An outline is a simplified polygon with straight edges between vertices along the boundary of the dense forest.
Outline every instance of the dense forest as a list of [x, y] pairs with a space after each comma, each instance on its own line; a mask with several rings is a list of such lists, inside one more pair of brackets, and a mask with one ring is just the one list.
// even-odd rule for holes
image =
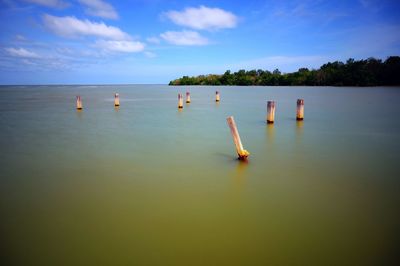
[[249, 70], [251, 71], [242, 70], [232, 73], [229, 69], [222, 75], [211, 74], [209, 75], [202, 75], [195, 77], [184, 76], [181, 78], [171, 81], [168, 85], [235, 85], [246, 86], [251, 85], [284, 86], [298, 85], [317, 86], [368, 86], [391, 85], [400, 85], [400, 56], [392, 56], [383, 61], [379, 59], [371, 58], [364, 60], [360, 60], [348, 59], [345, 63], [338, 61], [326, 63], [316, 70], [314, 69], [300, 68], [297, 72], [289, 73], [282, 73], [277, 69], [271, 72], [267, 70]]

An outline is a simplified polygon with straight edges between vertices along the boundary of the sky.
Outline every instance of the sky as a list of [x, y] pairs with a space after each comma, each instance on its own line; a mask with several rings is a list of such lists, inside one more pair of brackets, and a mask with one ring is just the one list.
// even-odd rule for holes
[[317, 68], [329, 61], [344, 61], [349, 58], [364, 59], [371, 57], [383, 59], [393, 55], [400, 55], [400, 1], [378, 0], [338, 0], [334, 1], [314, 0], [270, 1], [248, 0], [244, 1], [214, 0], [196, 1], [130, 0], [122, 1], [100, 0], [0, 0], [0, 84], [164, 84], [183, 75], [222, 74], [227, 70], [254, 69], [273, 70], [277, 68], [283, 72], [292, 72], [302, 67]]

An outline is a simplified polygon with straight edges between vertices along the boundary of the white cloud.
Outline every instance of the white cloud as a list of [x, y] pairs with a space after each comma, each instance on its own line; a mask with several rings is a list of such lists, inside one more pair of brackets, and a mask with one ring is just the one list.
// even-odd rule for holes
[[79, 2], [87, 7], [85, 10], [86, 13], [93, 16], [96, 16], [104, 18], [112, 19], [116, 19], [118, 18], [118, 14], [112, 5], [101, 0], [78, 0]]
[[27, 40], [23, 35], [17, 34], [16, 36], [15, 34], [15, 39], [18, 41], [26, 41]]
[[157, 55], [156, 54], [152, 52], [147, 51], [143, 53], [145, 54], [145, 56], [149, 58], [155, 58]]
[[104, 50], [112, 52], [123, 52], [127, 53], [140, 52], [144, 50], [144, 44], [140, 42], [136, 41], [127, 41], [103, 40], [100, 40], [96, 41], [95, 46]]
[[164, 33], [160, 34], [161, 38], [170, 43], [176, 45], [204, 45], [208, 44], [208, 39], [202, 36], [197, 32], [193, 31], [188, 31], [184, 30], [179, 32], [175, 31], [168, 31]]
[[159, 44], [160, 42], [159, 38], [155, 37], [150, 37], [146, 39], [147, 41], [148, 42], [154, 44]]
[[65, 17], [59, 17], [46, 14], [43, 16], [43, 20], [46, 27], [55, 33], [59, 35], [64, 37], [87, 36], [95, 36], [108, 39], [117, 40], [124, 40], [131, 39], [129, 35], [118, 28], [113, 26], [109, 26], [100, 21], [99, 23], [86, 20], [80, 20], [74, 17], [67, 16]]
[[61, 0], [24, 0], [24, 1], [40, 5], [52, 8], [62, 9], [68, 7], [69, 5], [70, 4]]
[[145, 49], [145, 44], [139, 41], [134, 41], [130, 35], [115, 27], [106, 25], [102, 22], [94, 22], [87, 20], [80, 20], [74, 17], [58, 17], [45, 14], [43, 18], [45, 26], [58, 35], [66, 37], [87, 36], [99, 37], [92, 46], [99, 49], [104, 53], [130, 53], [141, 52]]
[[9, 48], [5, 48], [6, 52], [10, 55], [15, 57], [28, 58], [38, 58], [41, 57], [37, 54], [33, 52], [27, 50], [23, 48], [15, 48], [11, 47]]
[[27, 65], [36, 66], [37, 64], [38, 63], [32, 62], [32, 61], [27, 59], [23, 59], [22, 62], [23, 63]]
[[72, 49], [65, 47], [58, 47], [60, 48], [56, 48], [56, 51], [61, 54], [68, 55], [74, 55], [74, 51]]
[[226, 28], [233, 28], [237, 25], [238, 19], [233, 13], [217, 8], [212, 8], [201, 6], [197, 8], [187, 8], [182, 11], [170, 11], [165, 13], [166, 17], [176, 24], [200, 30], [216, 30]]

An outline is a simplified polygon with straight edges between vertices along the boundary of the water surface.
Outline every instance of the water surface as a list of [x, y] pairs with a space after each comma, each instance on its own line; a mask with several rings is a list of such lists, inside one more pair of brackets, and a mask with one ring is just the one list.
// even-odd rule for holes
[[[272, 87], [170, 87], [163, 85], [117, 85], [113, 86], [0, 86], [0, 236], [3, 247], [0, 258], [7, 265], [303, 265], [380, 265], [389, 263], [396, 254], [400, 199], [400, 169], [399, 162], [400, 140], [400, 88]], [[238, 161], [226, 119], [230, 115], [234, 116], [245, 148], [251, 153], [248, 163]], [[266, 125], [266, 100], [276, 100], [275, 125]], [[181, 111], [177, 110], [177, 94], [190, 90], [192, 103]], [[297, 123], [295, 115], [297, 97], [305, 99], [305, 120]], [[80, 112], [75, 110], [75, 97], [82, 95], [84, 109]], [[117, 110], [113, 105], [114, 92], [120, 93], [121, 105]], [[221, 103], [213, 101], [216, 88], [221, 92]]]

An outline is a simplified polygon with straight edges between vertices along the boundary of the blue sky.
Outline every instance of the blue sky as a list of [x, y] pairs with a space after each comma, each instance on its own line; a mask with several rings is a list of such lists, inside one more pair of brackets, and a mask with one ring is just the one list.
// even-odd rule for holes
[[239, 1], [179, 1], [145, 0], [110, 1], [96, 0], [0, 0], [0, 84], [79, 84], [166, 83], [183, 75], [194, 75], [214, 73], [222, 73], [228, 69], [235, 71], [239, 69], [264, 69], [271, 70], [278, 68], [283, 72], [290, 72], [302, 67], [317, 68], [326, 61], [345, 60], [350, 57], [357, 59], [375, 57], [383, 59], [391, 55], [400, 55], [400, 1], [375, 0], [333, 1], [314, 0], [292, 1], [259, 1], [255, 0]]

